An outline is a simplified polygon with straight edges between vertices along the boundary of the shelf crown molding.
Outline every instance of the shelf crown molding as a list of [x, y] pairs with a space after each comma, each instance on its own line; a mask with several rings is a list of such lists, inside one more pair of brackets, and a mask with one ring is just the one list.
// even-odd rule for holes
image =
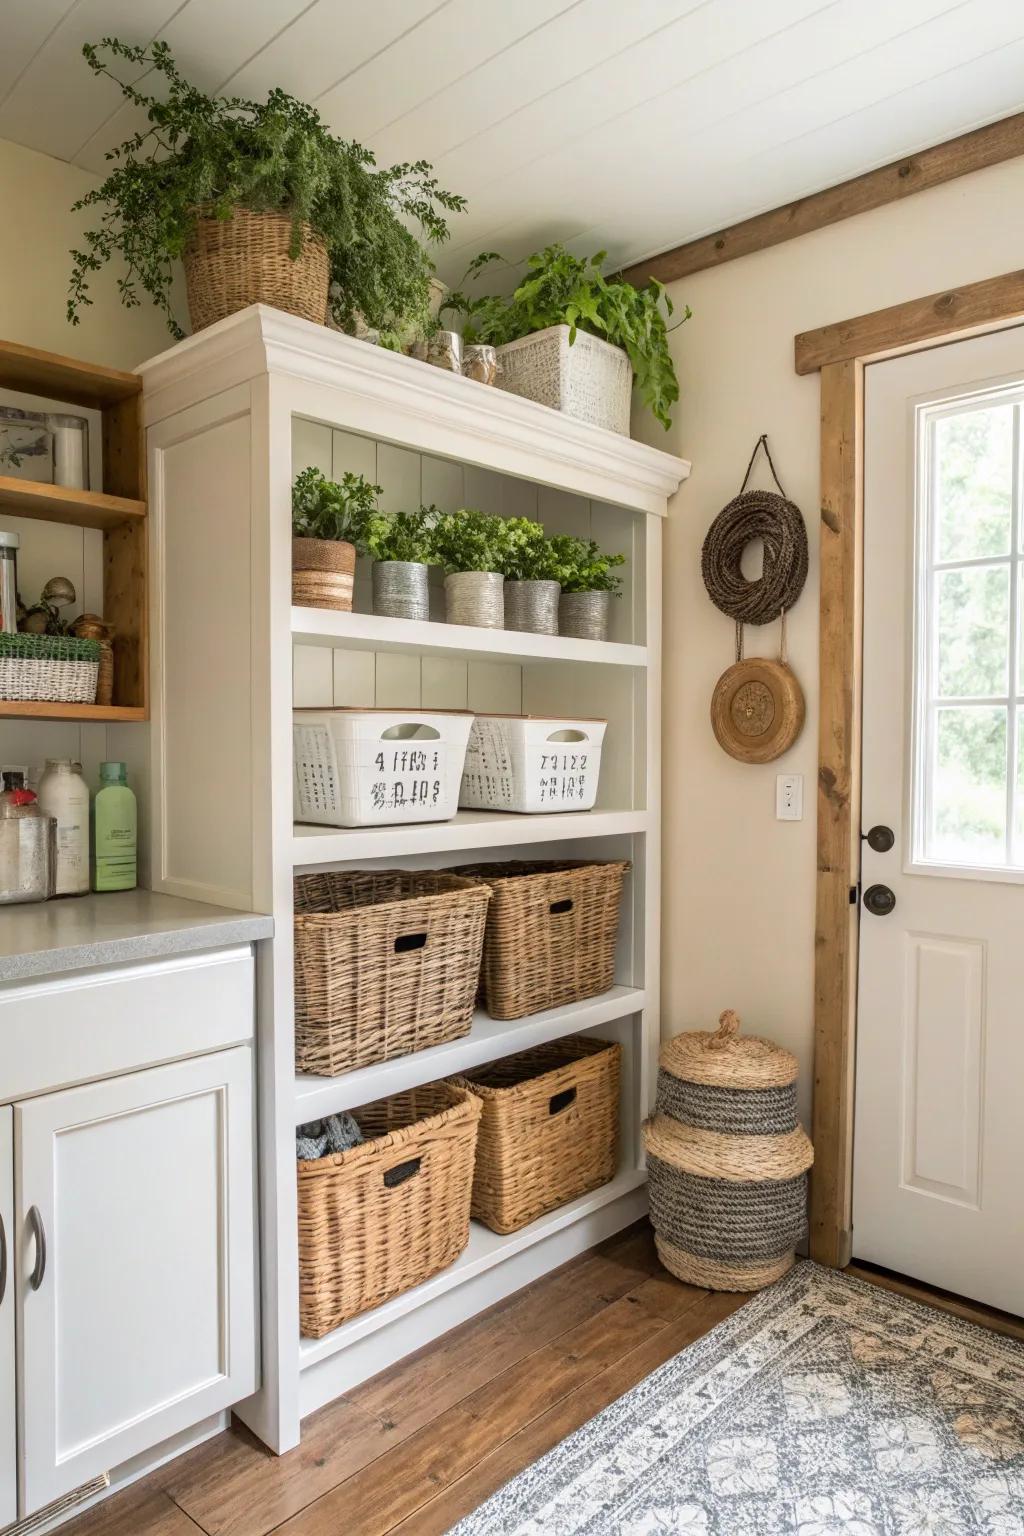
[[190, 337], [138, 367], [144, 388], [144, 417], [148, 426], [213, 395], [268, 374], [303, 386], [290, 392], [289, 409], [346, 429], [543, 482], [595, 499], [664, 517], [668, 501], [691, 470], [685, 460], [524, 399], [259, 304], [242, 311]]

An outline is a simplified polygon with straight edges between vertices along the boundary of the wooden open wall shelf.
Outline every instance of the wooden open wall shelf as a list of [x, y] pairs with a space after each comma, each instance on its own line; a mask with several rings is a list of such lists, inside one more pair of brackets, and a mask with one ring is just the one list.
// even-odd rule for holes
[[113, 723], [148, 719], [147, 507], [141, 413], [142, 384], [139, 376], [8, 342], [0, 342], [0, 386], [102, 412], [103, 482], [101, 491], [79, 491], [0, 475], [0, 513], [99, 530], [103, 533], [103, 616], [115, 629], [113, 706], [0, 702], [0, 719], [25, 718]]

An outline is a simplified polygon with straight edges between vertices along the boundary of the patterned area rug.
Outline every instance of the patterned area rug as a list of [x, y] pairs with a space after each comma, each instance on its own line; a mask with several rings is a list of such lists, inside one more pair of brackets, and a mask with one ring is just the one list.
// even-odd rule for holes
[[584, 1426], [456, 1526], [452, 1536], [832, 1536], [1024, 1536], [1024, 1345], [805, 1261]]

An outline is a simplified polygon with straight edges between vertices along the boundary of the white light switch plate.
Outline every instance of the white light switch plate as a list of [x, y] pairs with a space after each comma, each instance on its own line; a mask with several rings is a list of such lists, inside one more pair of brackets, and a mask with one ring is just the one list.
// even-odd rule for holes
[[776, 782], [776, 819], [798, 821], [802, 819], [803, 811], [803, 774], [792, 774], [790, 775], [778, 775]]

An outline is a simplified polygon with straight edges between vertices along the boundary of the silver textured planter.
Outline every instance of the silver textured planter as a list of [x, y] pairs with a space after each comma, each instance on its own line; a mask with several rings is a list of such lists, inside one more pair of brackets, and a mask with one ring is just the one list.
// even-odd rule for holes
[[456, 572], [445, 576], [446, 622], [495, 629], [504, 629], [503, 575], [493, 572]]
[[506, 580], [504, 590], [505, 628], [509, 630], [554, 635], [558, 634], [560, 583], [549, 580]]
[[429, 620], [428, 566], [422, 562], [400, 561], [375, 561], [372, 566], [373, 611], [375, 615], [417, 620]]
[[600, 641], [607, 641], [609, 621], [611, 593], [605, 591], [590, 591], [586, 592], [562, 592], [559, 603], [559, 633], [564, 636]]

